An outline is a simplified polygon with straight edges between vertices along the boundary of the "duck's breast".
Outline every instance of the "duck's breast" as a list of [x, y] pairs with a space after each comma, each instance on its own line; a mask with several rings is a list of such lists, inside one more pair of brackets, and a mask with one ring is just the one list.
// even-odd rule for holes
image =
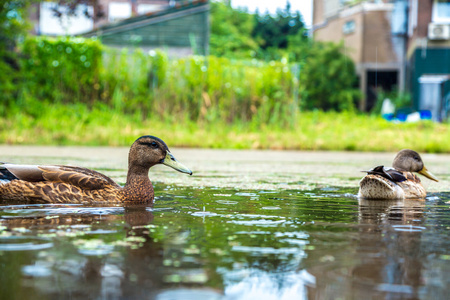
[[422, 184], [420, 182], [409, 180], [408, 180], [401, 182], [397, 184], [403, 189], [404, 193], [406, 199], [413, 198], [411, 199], [418, 198], [425, 198], [426, 196], [426, 191]]

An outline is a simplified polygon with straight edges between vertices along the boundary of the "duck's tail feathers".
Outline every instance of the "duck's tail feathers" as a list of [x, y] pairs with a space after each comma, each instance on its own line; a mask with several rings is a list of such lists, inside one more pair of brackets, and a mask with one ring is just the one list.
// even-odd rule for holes
[[18, 179], [15, 175], [11, 173], [8, 169], [4, 167], [5, 162], [0, 162], [0, 185], [8, 183], [13, 180]]

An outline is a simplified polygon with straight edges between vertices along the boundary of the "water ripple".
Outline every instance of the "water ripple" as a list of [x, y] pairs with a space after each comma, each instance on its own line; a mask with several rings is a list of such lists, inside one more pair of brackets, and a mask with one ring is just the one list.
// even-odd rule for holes
[[11, 236], [7, 237], [0, 237], [0, 251], [21, 251], [38, 250], [47, 249], [53, 247], [53, 243], [46, 239], [42, 238], [35, 237], [19, 236]]
[[420, 232], [426, 229], [427, 228], [422, 226], [406, 225], [393, 225], [394, 230], [398, 231], [407, 232]]
[[240, 252], [246, 252], [256, 254], [297, 254], [302, 252], [302, 250], [298, 248], [294, 247], [288, 248], [284, 248], [262, 247], [240, 246], [233, 246], [231, 250], [233, 251]]

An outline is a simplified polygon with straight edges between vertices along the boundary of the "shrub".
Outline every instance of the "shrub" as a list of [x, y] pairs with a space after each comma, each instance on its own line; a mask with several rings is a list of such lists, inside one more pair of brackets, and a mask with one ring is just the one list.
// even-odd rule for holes
[[93, 39], [73, 38], [67, 37], [59, 38], [33, 37], [25, 40], [22, 46], [22, 51], [24, 55], [24, 59], [22, 59], [22, 74], [24, 79], [22, 88], [38, 99], [51, 99], [52, 101], [69, 102], [77, 102], [92, 103], [98, 99], [100, 86], [99, 83], [99, 76], [101, 64], [102, 50], [102, 46], [100, 42]]
[[307, 56], [302, 66], [300, 74], [300, 85], [303, 98], [301, 104], [303, 108], [308, 109], [334, 110], [338, 111], [351, 110], [355, 109], [355, 102], [360, 95], [358, 90], [355, 85], [357, 79], [354, 64], [351, 59], [343, 54], [343, 44], [313, 42]]
[[[24, 13], [27, 2], [22, 0], [14, 0], [16, 1], [1, 2], [0, 5], [0, 101], [3, 103], [8, 103], [17, 97], [17, 84], [20, 80], [20, 72], [17, 52], [15, 50], [17, 40], [25, 35], [26, 27], [24, 20]], [[4, 111], [5, 106], [0, 106], [0, 114], [5, 112]]]
[[[273, 123], [287, 124], [295, 111], [293, 100], [293, 93], [295, 81], [291, 71], [291, 66], [286, 63], [280, 62], [265, 63], [258, 61], [237, 61], [211, 56], [207, 57], [195, 56], [178, 59], [169, 60], [166, 55], [158, 51], [152, 51], [150, 56], [141, 52], [117, 51], [110, 50], [106, 54], [102, 85], [105, 89], [102, 94], [119, 96], [125, 111], [141, 110], [143, 118], [158, 116], [171, 119], [188, 119], [192, 121], [205, 122], [220, 120], [230, 123], [235, 121], [252, 122], [257, 125], [263, 124], [268, 122]], [[113, 69], [121, 70], [114, 73]]]
[[50, 103], [86, 103], [90, 108], [99, 103], [114, 109], [117, 113], [138, 114], [144, 120], [150, 118], [172, 121], [177, 120], [187, 120], [205, 124], [217, 121], [228, 123], [243, 123], [255, 127], [263, 127], [268, 124], [283, 127], [293, 124], [297, 115], [299, 90], [302, 97], [301, 105], [307, 109], [340, 110], [350, 110], [354, 108], [353, 102], [357, 93], [352, 86], [354, 76], [353, 63], [340, 53], [341, 46], [326, 44], [314, 44], [314, 48], [308, 55], [303, 64], [291, 64], [286, 60], [265, 62], [256, 60], [233, 60], [223, 57], [207, 56], [194, 56], [177, 59], [169, 59], [163, 52], [157, 51], [144, 52], [140, 50], [114, 49], [103, 47], [98, 40], [75, 38], [53, 38], [38, 37], [26, 39], [22, 46], [24, 57], [22, 61], [23, 81], [21, 86], [22, 96], [16, 99], [27, 99], [32, 98]]

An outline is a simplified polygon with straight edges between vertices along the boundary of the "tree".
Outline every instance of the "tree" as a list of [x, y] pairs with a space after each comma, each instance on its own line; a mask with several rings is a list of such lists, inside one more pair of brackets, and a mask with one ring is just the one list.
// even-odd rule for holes
[[210, 48], [211, 54], [217, 56], [248, 58], [252, 57], [258, 49], [258, 45], [251, 36], [251, 33], [254, 27], [254, 20], [251, 14], [246, 11], [237, 10], [233, 9], [230, 5], [223, 2], [211, 2], [211, 25]]
[[335, 110], [339, 111], [346, 110], [351, 110], [355, 108], [355, 102], [359, 95], [359, 91], [355, 86], [357, 78], [353, 61], [348, 57], [343, 54], [343, 43], [339, 44], [318, 42], [315, 42], [310, 45], [307, 57], [302, 66], [300, 74], [300, 85], [302, 88], [302, 107], [306, 109], [310, 109]]
[[267, 11], [263, 16], [258, 13], [254, 14], [255, 22], [255, 26], [252, 32], [252, 36], [258, 43], [262, 50], [261, 53], [263, 57], [277, 52], [281, 53], [277, 50], [283, 50], [288, 49], [289, 46], [294, 40], [296, 43], [301, 42], [305, 43], [308, 39], [305, 33], [306, 30], [301, 15], [298, 11], [294, 12], [291, 11], [291, 7], [288, 1], [284, 10], [277, 10], [276, 16], [271, 16]]

